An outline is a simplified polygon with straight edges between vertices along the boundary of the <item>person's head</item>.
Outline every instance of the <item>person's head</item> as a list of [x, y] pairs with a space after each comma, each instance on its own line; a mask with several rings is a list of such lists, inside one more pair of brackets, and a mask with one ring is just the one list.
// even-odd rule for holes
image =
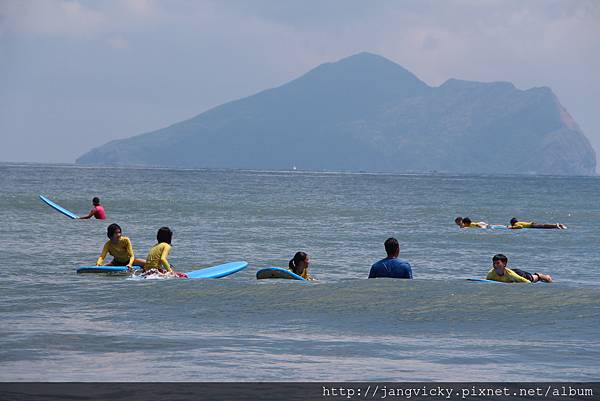
[[499, 273], [503, 273], [506, 267], [508, 262], [508, 258], [505, 255], [501, 254], [497, 254], [492, 257], [493, 265], [494, 269]]
[[397, 239], [390, 237], [384, 242], [384, 246], [387, 254], [390, 257], [396, 257], [399, 255], [400, 249]]
[[164, 243], [171, 244], [173, 231], [171, 231], [169, 227], [162, 227], [158, 230], [157, 235], [157, 242], [160, 243]]
[[472, 222], [470, 218], [468, 217], [464, 217], [462, 220], [463, 226], [469, 226]]
[[295, 273], [301, 275], [306, 268], [307, 270], [310, 260], [308, 254], [299, 250], [289, 262], [289, 268]]
[[114, 241], [118, 241], [121, 237], [122, 233], [122, 229], [121, 228], [118, 224], [114, 223], [111, 223], [107, 228], [107, 236], [110, 240]]
[[518, 222], [518, 219], [514, 217], [510, 220], [510, 225], [513, 226]]
[[96, 206], [100, 205], [100, 201], [99, 197], [94, 197], [92, 200], [93, 205]]
[[458, 217], [454, 220], [456, 224], [457, 225], [461, 227], [462, 229], [463, 225], [463, 218], [460, 216]]

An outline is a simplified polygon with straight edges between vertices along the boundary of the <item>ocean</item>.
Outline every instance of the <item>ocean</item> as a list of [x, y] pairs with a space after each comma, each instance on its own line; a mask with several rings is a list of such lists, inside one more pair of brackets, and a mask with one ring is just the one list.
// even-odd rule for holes
[[[111, 168], [30, 164], [0, 164], [1, 279], [0, 284], [0, 380], [8, 381], [600, 381], [600, 280], [598, 259], [600, 240], [600, 179], [596, 177], [418, 175], [395, 174]], [[94, 264], [106, 239], [106, 225], [116, 221], [132, 241], [137, 256], [144, 257], [154, 242], [157, 228], [168, 225], [174, 232], [170, 261], [183, 272], [230, 261], [246, 260], [248, 269], [219, 280], [132, 280], [125, 277], [75, 274], [77, 266]], [[553, 275], [554, 284], [491, 284], [466, 281], [470, 277], [485, 278], [495, 253], [507, 254], [510, 266]], [[383, 241], [392, 236], [400, 240], [401, 257], [411, 262], [415, 280], [367, 279], [371, 264], [385, 256]], [[315, 283], [280, 280], [256, 280], [255, 272], [264, 266], [285, 266], [296, 251], [308, 252]], [[503, 225], [513, 218], [568, 225], [568, 230], [460, 230], [452, 221], [458, 215]], [[82, 216], [90, 210], [92, 196], [99, 196], [107, 212], [108, 220], [70, 220], [39, 201], [40, 193]]]

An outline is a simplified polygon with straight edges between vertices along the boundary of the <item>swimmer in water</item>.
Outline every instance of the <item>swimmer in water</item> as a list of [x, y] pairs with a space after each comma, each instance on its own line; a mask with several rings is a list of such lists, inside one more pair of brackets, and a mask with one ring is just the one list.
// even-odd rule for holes
[[293, 258], [289, 262], [289, 270], [294, 273], [302, 277], [307, 280], [315, 280], [315, 278], [310, 275], [309, 270], [309, 266], [310, 260], [308, 254], [300, 251], [295, 254]]
[[391, 237], [384, 242], [384, 246], [387, 256], [387, 257], [373, 264], [370, 270], [368, 278], [386, 278], [409, 279], [413, 279], [411, 264], [406, 260], [399, 258], [400, 250], [399, 242], [395, 238]]

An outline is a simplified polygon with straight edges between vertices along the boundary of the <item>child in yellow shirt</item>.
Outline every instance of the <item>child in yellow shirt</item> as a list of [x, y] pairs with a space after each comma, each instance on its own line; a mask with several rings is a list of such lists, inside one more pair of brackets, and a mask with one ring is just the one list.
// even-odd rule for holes
[[532, 283], [540, 281], [547, 282], [552, 282], [552, 276], [541, 273], [531, 273], [518, 269], [509, 269], [507, 266], [508, 259], [505, 255], [497, 254], [492, 258], [493, 264], [493, 268], [488, 273], [486, 279], [496, 281], [508, 283]]
[[144, 269], [144, 275], [161, 274], [182, 278], [186, 278], [188, 276], [183, 273], [174, 272], [173, 267], [167, 259], [170, 252], [173, 232], [171, 231], [169, 227], [161, 227], [157, 233], [157, 243], [150, 249], [145, 262]]
[[98, 259], [97, 258], [96, 265], [99, 266], [104, 265], [107, 254], [113, 255], [113, 260], [105, 265], [110, 266], [127, 266], [131, 272], [133, 265], [144, 267], [145, 261], [142, 259], [135, 259], [131, 242], [129, 238], [122, 235], [122, 229], [118, 224], [114, 223], [107, 226], [107, 236], [109, 239], [105, 244]]

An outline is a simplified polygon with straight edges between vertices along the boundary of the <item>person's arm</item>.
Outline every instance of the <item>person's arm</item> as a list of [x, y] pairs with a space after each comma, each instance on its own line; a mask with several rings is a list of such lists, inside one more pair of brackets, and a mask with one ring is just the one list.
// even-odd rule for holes
[[129, 257], [129, 261], [127, 265], [130, 269], [133, 265], [134, 260], [135, 260], [131, 242], [129, 238], [126, 238], [127, 244], [127, 253]]
[[524, 283], [531, 283], [531, 281], [519, 275], [511, 270], [509, 272], [508, 268], [505, 273], [506, 274], [508, 274], [515, 282]]
[[92, 209], [91, 210], [88, 215], [79, 217], [79, 219], [90, 219], [93, 215], [94, 217], [94, 213], [95, 209], [94, 208]]
[[100, 266], [104, 264], [104, 261], [109, 249], [109, 247], [110, 241], [107, 241], [104, 246], [102, 250], [101, 254], [97, 260], [96, 263], [97, 266]]
[[368, 278], [374, 278], [376, 277], [374, 273], [374, 266], [372, 266], [370, 270]]
[[170, 249], [170, 246], [165, 246], [161, 255], [161, 263], [164, 268], [169, 272], [173, 272], [167, 259]]

